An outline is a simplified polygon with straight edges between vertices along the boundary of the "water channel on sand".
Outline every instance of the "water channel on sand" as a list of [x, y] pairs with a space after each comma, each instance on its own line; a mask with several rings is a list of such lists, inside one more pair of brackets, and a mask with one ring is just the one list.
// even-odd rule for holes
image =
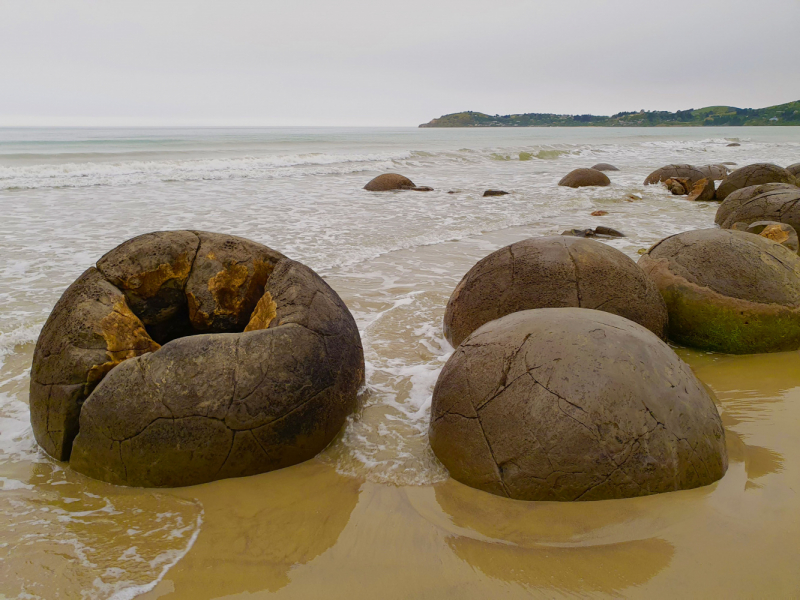
[[[800, 160], [800, 141], [795, 133], [751, 131], [742, 148], [727, 148], [727, 139], [740, 131], [582, 132], [545, 132], [483, 132], [361, 133], [355, 142], [340, 133], [293, 150], [269, 148], [271, 159], [230, 156], [213, 160], [153, 154], [146, 162], [132, 156], [64, 166], [63, 148], [42, 159], [4, 157], [0, 142], [0, 254], [0, 486], [0, 597], [197, 599], [236, 598], [445, 598], [680, 597], [793, 598], [800, 590], [800, 353], [731, 356], [676, 349], [715, 394], [726, 431], [730, 468], [722, 480], [708, 487], [635, 499], [572, 503], [518, 502], [475, 491], [452, 480], [431, 454], [426, 435], [432, 386], [451, 349], [440, 334], [446, 298], [463, 274], [480, 258], [502, 246], [534, 235], [555, 234], [568, 227], [607, 224], [630, 235], [611, 244], [632, 256], [667, 234], [713, 225], [714, 203], [690, 203], [640, 183], [651, 169], [670, 162], [769, 161], [784, 165]], [[359, 410], [332, 445], [316, 459], [272, 473], [174, 490], [125, 489], [90, 480], [38, 452], [28, 427], [28, 370], [37, 333], [61, 291], [87, 266], [124, 239], [153, 229], [190, 228], [236, 233], [274, 247], [318, 270], [347, 303], [357, 320], [365, 348], [368, 384]], [[554, 185], [567, 170], [601, 161], [621, 166], [609, 189], [569, 190]], [[358, 188], [382, 170], [400, 171], [436, 192], [373, 195]], [[514, 156], [543, 149], [559, 150], [549, 159], [518, 161]], [[513, 192], [499, 199], [480, 197], [488, 186]], [[350, 154], [338, 163], [331, 145]], [[314, 143], [328, 154], [307, 156]], [[606, 217], [589, 217], [597, 208], [610, 212]]]

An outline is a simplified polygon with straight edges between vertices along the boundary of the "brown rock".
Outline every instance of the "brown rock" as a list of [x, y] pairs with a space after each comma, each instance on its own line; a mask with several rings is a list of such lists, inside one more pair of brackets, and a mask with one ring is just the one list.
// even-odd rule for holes
[[692, 185], [690, 180], [685, 178], [670, 178], [662, 182], [673, 195], [687, 195], [687, 189], [691, 189]]
[[599, 163], [590, 168], [600, 171], [619, 171], [619, 169], [613, 165], [606, 163]]
[[715, 223], [720, 224], [724, 222], [733, 211], [737, 209], [751, 199], [768, 192], [781, 191], [795, 191], [797, 187], [790, 184], [782, 183], [769, 183], [765, 184], [750, 186], [739, 189], [729, 194], [720, 205], [715, 216]]
[[508, 192], [501, 190], [487, 190], [483, 193], [483, 197], [498, 196], [508, 195]]
[[777, 188], [749, 198], [745, 197], [731, 201], [733, 194], [727, 198], [719, 210], [715, 219], [723, 229], [731, 228], [734, 223], [741, 222], [750, 224], [759, 221], [772, 221], [785, 223], [790, 225], [797, 230], [800, 226], [800, 188], [794, 186], [786, 188]]
[[596, 235], [606, 237], [625, 237], [625, 235], [621, 232], [612, 228], [604, 226], [597, 226], [594, 231]]
[[66, 290], [53, 309], [40, 334], [34, 353], [31, 372], [30, 395], [31, 423], [36, 440], [48, 454], [59, 460], [69, 460], [73, 440], [78, 431], [78, 419], [82, 404], [105, 374], [125, 359], [157, 350], [160, 346], [148, 336], [141, 321], [131, 310], [122, 292], [104, 279], [97, 269], [89, 268]]
[[582, 238], [588, 238], [595, 237], [595, 231], [590, 228], [585, 229], [571, 229], [563, 231], [560, 235], [563, 236], [568, 236]]
[[[329, 443], [355, 406], [356, 393], [363, 380], [363, 355], [355, 322], [338, 296], [310, 269], [268, 248], [245, 239], [203, 232], [162, 232], [129, 241], [100, 259], [103, 267], [140, 303], [141, 314], [168, 319], [150, 327], [170, 328], [172, 321], [181, 320], [182, 335], [160, 347], [151, 337], [121, 291], [105, 279], [98, 269], [90, 269], [65, 292], [42, 331], [34, 355], [30, 393], [32, 424], [37, 440], [47, 452], [87, 475], [117, 484], [140, 486], [178, 486], [267, 471], [311, 458]], [[186, 276], [175, 277], [162, 265], [181, 264], [185, 240], [200, 246]], [[206, 318], [183, 322], [193, 301]], [[175, 279], [187, 286], [182, 307], [173, 291], [180, 288]], [[206, 326], [220, 333], [196, 335]], [[177, 249], [167, 249], [172, 235]], [[150, 240], [152, 253], [145, 251]]]
[[668, 179], [684, 178], [689, 180], [693, 183], [707, 177], [705, 173], [692, 165], [684, 164], [673, 164], [658, 169], [650, 174], [644, 181], [644, 185], [651, 185], [666, 181]]
[[726, 165], [722, 163], [717, 163], [719, 164], [705, 165], [697, 168], [704, 173], [705, 173], [706, 177], [714, 181], [719, 181], [723, 180], [727, 177], [729, 170]]
[[589, 186], [606, 186], [610, 185], [610, 179], [603, 173], [594, 169], [580, 168], [572, 171], [559, 181], [558, 185], [575, 188]]
[[796, 254], [800, 248], [796, 231], [791, 225], [772, 221], [760, 221], [747, 225], [745, 230], [749, 233], [759, 235], [782, 245]]
[[728, 146], [726, 147], [737, 147], [742, 145], [739, 143], [730, 143], [726, 145]]
[[800, 257], [782, 246], [762, 237], [739, 231], [719, 229], [704, 229], [671, 236], [658, 243], [639, 259], [639, 264], [654, 280], [666, 302], [669, 313], [669, 336], [673, 341], [692, 347], [735, 354], [796, 350], [800, 345]]
[[558, 501], [591, 500], [631, 497], [698, 487], [720, 480], [727, 468], [725, 433], [716, 407], [705, 387], [667, 345], [642, 326], [614, 314], [575, 308], [518, 311], [481, 327], [459, 346], [442, 370], [433, 393], [429, 433], [432, 450], [454, 478], [466, 485], [519, 500]]
[[618, 250], [596, 241], [553, 236], [527, 239], [498, 250], [478, 262], [464, 277], [452, 293], [446, 308], [444, 320], [444, 335], [454, 347], [459, 345], [468, 335], [487, 322], [521, 310], [551, 307], [573, 307], [592, 308], [620, 315], [640, 323], [661, 337], [666, 335], [666, 309], [657, 289], [632, 260]]
[[800, 163], [796, 163], [786, 167], [786, 171], [788, 172], [796, 178], [800, 178]]
[[796, 185], [796, 179], [787, 171], [779, 166], [767, 163], [758, 163], [743, 167], [732, 172], [728, 176], [720, 185], [716, 195], [717, 199], [723, 200], [730, 194], [737, 190], [751, 186], [769, 183], [784, 183]]
[[608, 212], [603, 210], [598, 210], [591, 213], [591, 216], [603, 216], [608, 215]]
[[687, 199], [693, 201], [710, 201], [715, 199], [715, 193], [714, 180], [710, 179], [701, 179], [693, 183], [692, 187], [689, 191]]
[[412, 189], [416, 187], [414, 183], [408, 178], [398, 174], [390, 173], [386, 173], [378, 176], [374, 178], [363, 187], [368, 191], [387, 191]]

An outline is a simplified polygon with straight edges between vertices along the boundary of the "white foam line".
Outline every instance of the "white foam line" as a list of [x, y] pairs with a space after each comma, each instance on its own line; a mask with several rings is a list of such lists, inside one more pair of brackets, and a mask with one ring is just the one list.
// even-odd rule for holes
[[201, 513], [197, 516], [197, 525], [184, 551], [173, 561], [169, 564], [165, 565], [158, 577], [153, 581], [147, 584], [126, 588], [115, 593], [108, 600], [131, 600], [135, 597], [153, 590], [163, 579], [166, 576], [167, 572], [186, 556], [193, 546], [201, 530], [201, 526], [203, 521], [204, 510], [201, 509]]

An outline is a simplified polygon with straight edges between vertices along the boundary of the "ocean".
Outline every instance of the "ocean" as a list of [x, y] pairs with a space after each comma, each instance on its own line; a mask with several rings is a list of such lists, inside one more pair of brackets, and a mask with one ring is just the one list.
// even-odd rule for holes
[[[546, 507], [534, 516], [515, 503], [458, 487], [431, 453], [426, 437], [432, 388], [452, 349], [441, 333], [443, 309], [455, 285], [475, 262], [495, 249], [531, 236], [559, 234], [566, 229], [607, 225], [627, 235], [607, 242], [632, 257], [669, 234], [713, 226], [716, 202], [691, 203], [659, 186], [643, 186], [645, 176], [662, 165], [771, 162], [783, 166], [800, 161], [800, 128], [765, 128], [518, 128], [440, 129], [392, 128], [0, 129], [0, 541], [0, 596], [49, 598], [216, 597], [246, 592], [301, 597], [345, 597], [321, 592], [324, 580], [347, 584], [371, 566], [380, 572], [381, 541], [362, 534], [372, 526], [397, 553], [392, 575], [380, 580], [368, 576], [350, 597], [488, 597], [501, 591], [511, 597], [565, 597], [578, 593], [644, 595], [656, 574], [680, 578], [676, 567], [702, 554], [696, 523], [704, 522], [714, 533], [733, 526], [731, 537], [756, 547], [748, 514], [788, 553], [798, 550], [798, 498], [789, 491], [800, 464], [800, 443], [786, 440], [788, 423], [799, 426], [800, 404], [800, 358], [794, 353], [756, 357], [729, 357], [679, 350], [717, 395], [733, 449], [730, 473], [712, 488], [616, 502], [631, 509], [629, 519], [612, 508]], [[365, 348], [367, 383], [359, 410], [328, 449], [314, 461], [271, 474], [179, 490], [130, 490], [90, 481], [42, 454], [32, 436], [27, 405], [30, 363], [37, 335], [61, 292], [101, 255], [127, 239], [149, 231], [193, 228], [235, 234], [263, 243], [315, 269], [341, 296], [356, 318]], [[600, 162], [616, 164], [609, 187], [574, 189], [556, 186], [566, 172]], [[704, 539], [719, 556], [708, 564], [727, 565], [725, 582], [735, 594], [744, 589], [734, 566], [744, 558], [724, 535]], [[435, 191], [372, 193], [361, 189], [372, 177], [396, 171]], [[202, 579], [225, 547], [226, 586]], [[643, 563], [617, 580], [607, 567], [640, 555]], [[430, 561], [441, 560], [441, 580], [470, 583], [437, 588]], [[777, 580], [796, 587], [768, 589], [800, 591], [800, 579], [787, 568]], [[516, 534], [491, 518], [525, 520]], [[682, 583], [690, 593], [703, 589], [700, 574]], [[331, 512], [315, 520], [316, 498]], [[507, 196], [482, 197], [485, 189], [505, 189]], [[771, 569], [782, 569], [783, 559], [764, 557]], [[241, 545], [255, 531], [267, 538]], [[554, 564], [544, 547], [565, 557]], [[568, 548], [592, 549], [576, 559]], [[747, 437], [761, 438], [748, 455]], [[747, 465], [767, 471], [753, 478]], [[347, 531], [361, 522], [362, 533]]]

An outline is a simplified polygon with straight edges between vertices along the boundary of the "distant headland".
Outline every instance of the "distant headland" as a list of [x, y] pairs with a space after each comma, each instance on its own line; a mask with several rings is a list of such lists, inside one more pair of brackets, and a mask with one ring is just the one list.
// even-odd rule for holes
[[583, 127], [590, 126], [615, 127], [716, 126], [800, 126], [800, 100], [783, 104], [757, 109], [716, 106], [672, 112], [657, 111], [620, 112], [611, 116], [581, 115], [569, 115], [542, 113], [531, 113], [507, 115], [490, 115], [478, 112], [469, 111], [445, 115], [418, 126], [422, 128], [435, 127]]

